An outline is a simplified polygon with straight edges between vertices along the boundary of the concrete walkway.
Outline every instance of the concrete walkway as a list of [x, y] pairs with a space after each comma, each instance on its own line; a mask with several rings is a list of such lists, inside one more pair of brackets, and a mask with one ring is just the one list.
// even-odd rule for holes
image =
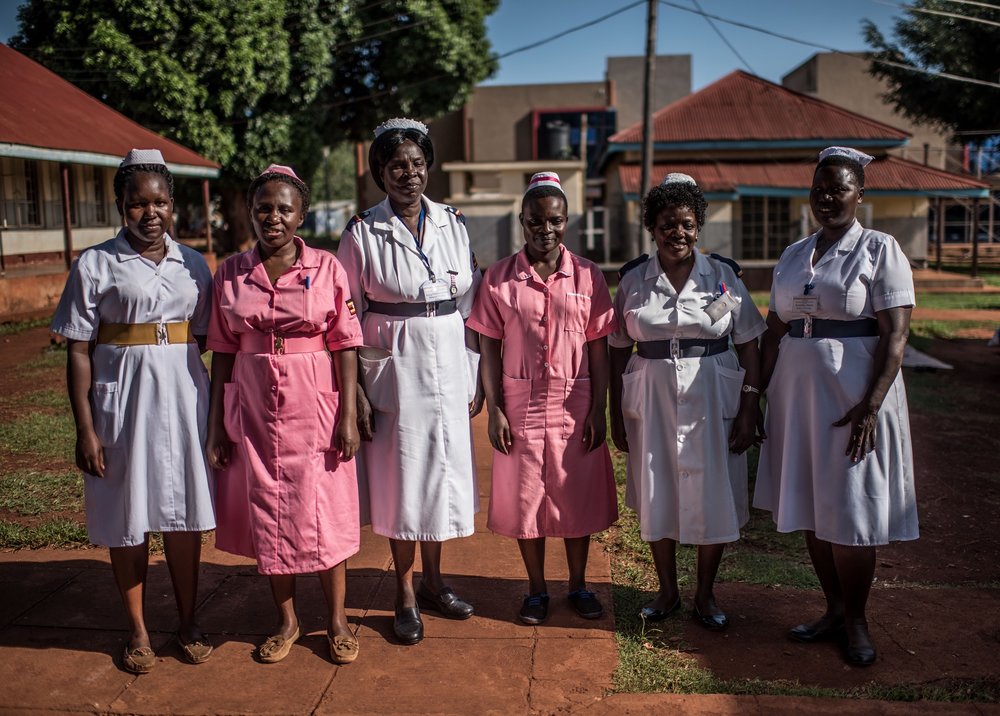
[[[361, 644], [360, 660], [346, 667], [334, 667], [328, 656], [320, 586], [314, 576], [300, 578], [297, 609], [305, 633], [286, 660], [273, 666], [256, 663], [251, 655], [273, 625], [274, 610], [265, 577], [257, 575], [253, 562], [205, 548], [200, 593], [200, 621], [217, 647], [210, 661], [197, 667], [184, 662], [172, 634], [176, 618], [169, 578], [162, 556], [152, 558], [147, 598], [148, 623], [159, 661], [151, 674], [136, 677], [118, 668], [126, 637], [125, 624], [105, 549], [0, 552], [0, 714], [87, 713], [186, 714], [554, 714], [800, 714], [1000, 714], [1000, 706], [973, 704], [895, 703], [848, 700], [724, 695], [609, 694], [617, 661], [608, 555], [595, 543], [587, 574], [608, 612], [602, 619], [586, 623], [574, 614], [564, 598], [566, 571], [560, 540], [550, 540], [547, 562], [552, 599], [549, 622], [541, 627], [524, 626], [515, 619], [526, 584], [515, 541], [491, 535], [484, 527], [490, 464], [482, 416], [474, 424], [483, 504], [475, 536], [447, 544], [442, 565], [456, 591], [476, 606], [474, 618], [458, 623], [429, 614], [424, 615], [426, 638], [416, 647], [395, 644], [391, 629], [394, 585], [387, 541], [364, 530], [361, 553], [349, 561], [347, 604]], [[744, 661], [749, 655], [728, 650], [728, 658]], [[769, 615], [769, 630], [784, 620]]]

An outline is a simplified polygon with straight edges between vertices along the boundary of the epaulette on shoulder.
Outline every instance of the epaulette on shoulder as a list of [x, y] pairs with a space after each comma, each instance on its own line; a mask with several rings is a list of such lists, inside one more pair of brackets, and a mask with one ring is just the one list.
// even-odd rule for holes
[[737, 278], [742, 278], [743, 274], [743, 271], [740, 265], [733, 259], [729, 257], [726, 257], [716, 253], [710, 253], [710, 258], [728, 265], [732, 268]]
[[361, 222], [370, 215], [372, 210], [370, 209], [358, 214], [354, 215], [353, 217], [347, 225], [345, 230], [349, 230], [356, 224]]
[[458, 209], [452, 206], [446, 205], [445, 204], [445, 208], [449, 213], [453, 214], [462, 225], [466, 225], [466, 218], [464, 214]]
[[644, 253], [638, 257], [627, 262], [618, 271], [618, 277], [619, 281], [631, 270], [645, 262], [649, 259], [649, 255]]

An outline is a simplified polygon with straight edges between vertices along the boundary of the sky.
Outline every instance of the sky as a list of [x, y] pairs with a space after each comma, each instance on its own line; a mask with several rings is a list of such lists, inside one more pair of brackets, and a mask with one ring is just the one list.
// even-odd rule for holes
[[[702, 16], [660, 3], [658, 7], [657, 54], [690, 54], [692, 58], [692, 89], [697, 90], [736, 69], [746, 69], [775, 82], [821, 49], [796, 43], [718, 21], [715, 24], [735, 50], [729, 48]], [[675, 5], [694, 9], [699, 4], [704, 12], [842, 51], [866, 50], [861, 34], [861, 19], [870, 19], [886, 34], [891, 36], [894, 17], [901, 14], [900, 2], [875, 0], [669, 0]], [[499, 71], [483, 84], [561, 83], [603, 80], [606, 56], [641, 55], [645, 52], [646, 2], [642, 2], [598, 24], [550, 41], [538, 47], [500, 59]], [[547, 38], [637, 2], [633, 0], [502, 0], [499, 10], [487, 20], [488, 35], [495, 53], [502, 54]], [[18, 0], [0, 0], [0, 40], [5, 41], [17, 31], [16, 12]]]

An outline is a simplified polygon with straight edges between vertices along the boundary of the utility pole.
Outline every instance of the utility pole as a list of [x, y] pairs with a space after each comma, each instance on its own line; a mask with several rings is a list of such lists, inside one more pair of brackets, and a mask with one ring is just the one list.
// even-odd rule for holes
[[641, 254], [643, 232], [641, 204], [641, 200], [650, 190], [653, 161], [653, 141], [652, 110], [656, 48], [656, 21], [658, 0], [647, 0], [647, 30], [643, 100], [643, 139], [638, 232], [630, 243], [628, 260], [637, 257]]

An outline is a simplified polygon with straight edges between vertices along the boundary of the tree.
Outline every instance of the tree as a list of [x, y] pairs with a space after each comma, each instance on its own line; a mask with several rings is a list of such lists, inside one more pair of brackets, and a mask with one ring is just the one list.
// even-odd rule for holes
[[292, 163], [304, 178], [312, 176], [322, 161], [322, 146], [369, 137], [372, 126], [388, 116], [407, 113], [429, 119], [461, 106], [474, 85], [497, 67], [485, 35], [484, 18], [497, 7], [499, 0], [88, 0], [29, 0], [19, 9], [20, 30], [10, 44], [136, 121], [220, 163], [223, 169], [216, 186], [221, 196], [221, 208], [231, 230], [226, 249], [250, 239], [244, 193], [251, 177], [271, 162]]
[[[992, 133], [1000, 134], [1000, 89], [952, 80], [891, 65], [886, 62], [915, 66], [927, 70], [973, 78], [994, 83], [1000, 82], [1000, 27], [974, 21], [972, 17], [1000, 23], [1000, 9], [935, 0], [914, 0], [894, 26], [895, 42], [889, 41], [869, 20], [863, 23], [864, 36], [873, 51], [869, 53], [871, 74], [887, 81], [889, 89], [884, 98], [913, 121], [943, 124], [960, 136], [973, 132], [974, 141], [984, 140]], [[952, 17], [936, 13], [965, 16]]]

